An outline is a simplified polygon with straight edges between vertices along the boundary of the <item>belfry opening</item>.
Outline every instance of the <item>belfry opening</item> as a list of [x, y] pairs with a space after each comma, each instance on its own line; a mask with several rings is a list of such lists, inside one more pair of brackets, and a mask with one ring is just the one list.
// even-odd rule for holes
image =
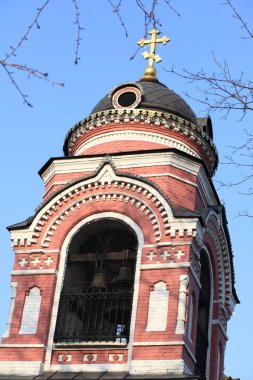
[[101, 219], [87, 224], [78, 231], [70, 243], [64, 281], [60, 299], [55, 338], [56, 343], [63, 342], [68, 343], [96, 341], [103, 342], [128, 342], [130, 325], [137, 247], [138, 243], [134, 232], [125, 223], [112, 219]]

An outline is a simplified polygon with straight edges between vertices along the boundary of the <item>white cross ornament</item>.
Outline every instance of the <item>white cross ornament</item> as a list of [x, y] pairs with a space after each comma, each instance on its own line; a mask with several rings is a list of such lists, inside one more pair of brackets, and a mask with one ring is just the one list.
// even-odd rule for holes
[[174, 254], [178, 260], [182, 258], [181, 257], [185, 255], [186, 254], [182, 252], [180, 248], [177, 252], [177, 253]]
[[41, 262], [41, 261], [37, 256], [34, 258], [35, 259], [30, 262], [34, 265], [32, 266], [35, 266]]
[[28, 262], [25, 257], [22, 257], [22, 259], [18, 261], [19, 265], [23, 268]]
[[162, 256], [163, 260], [166, 260], [168, 256], [169, 257], [172, 255], [166, 251], [162, 251], [164, 252], [161, 254], [161, 258]]
[[51, 262], [52, 264], [54, 260], [49, 256], [48, 255], [47, 259], [44, 260], [44, 261], [48, 267], [49, 265], [50, 267]]
[[149, 260], [152, 261], [154, 257], [155, 258], [157, 255], [152, 251], [150, 252], [146, 255]]

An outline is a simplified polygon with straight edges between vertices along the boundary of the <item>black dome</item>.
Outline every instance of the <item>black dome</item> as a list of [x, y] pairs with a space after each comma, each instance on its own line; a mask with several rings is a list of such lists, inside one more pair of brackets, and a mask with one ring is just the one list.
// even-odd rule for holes
[[[196, 117], [194, 113], [188, 104], [177, 94], [164, 85], [158, 82], [139, 81], [134, 83], [126, 83], [116, 88], [121, 88], [127, 86], [132, 86], [134, 85], [140, 89], [142, 94], [142, 98], [140, 104], [135, 108], [153, 109], [168, 112], [179, 116], [195, 124], [196, 124]], [[112, 103], [112, 92], [105, 96], [93, 109], [91, 113], [95, 113], [115, 108]]]

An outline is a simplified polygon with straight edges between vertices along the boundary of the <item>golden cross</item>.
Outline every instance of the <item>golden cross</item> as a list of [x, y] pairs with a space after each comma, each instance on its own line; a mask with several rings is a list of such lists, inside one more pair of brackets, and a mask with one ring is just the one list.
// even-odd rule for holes
[[148, 33], [151, 34], [151, 39], [147, 40], [142, 39], [136, 43], [142, 47], [145, 45], [150, 45], [150, 51], [149, 53], [146, 51], [142, 53], [145, 59], [149, 59], [149, 62], [148, 67], [145, 71], [144, 75], [141, 80], [153, 81], [157, 81], [156, 76], [156, 72], [153, 66], [154, 60], [157, 63], [161, 61], [161, 57], [157, 54], [155, 54], [156, 44], [161, 43], [165, 44], [171, 40], [166, 36], [161, 37], [163, 38], [157, 38], [157, 35], [161, 32], [155, 28]]

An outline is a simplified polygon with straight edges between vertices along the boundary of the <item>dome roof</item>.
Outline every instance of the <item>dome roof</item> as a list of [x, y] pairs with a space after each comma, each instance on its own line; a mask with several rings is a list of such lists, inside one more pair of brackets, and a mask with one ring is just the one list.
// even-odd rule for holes
[[115, 88], [98, 103], [93, 109], [91, 113], [95, 113], [115, 108], [117, 108], [113, 102], [113, 95], [121, 89], [126, 89], [131, 87], [128, 86], [132, 86], [139, 89], [141, 93], [141, 97], [139, 103], [134, 107], [129, 108], [140, 108], [156, 110], [168, 112], [174, 114], [183, 118], [195, 124], [196, 124], [196, 117], [194, 113], [188, 104], [177, 94], [161, 83], [144, 81], [140, 81], [138, 82], [126, 83], [119, 86]]

